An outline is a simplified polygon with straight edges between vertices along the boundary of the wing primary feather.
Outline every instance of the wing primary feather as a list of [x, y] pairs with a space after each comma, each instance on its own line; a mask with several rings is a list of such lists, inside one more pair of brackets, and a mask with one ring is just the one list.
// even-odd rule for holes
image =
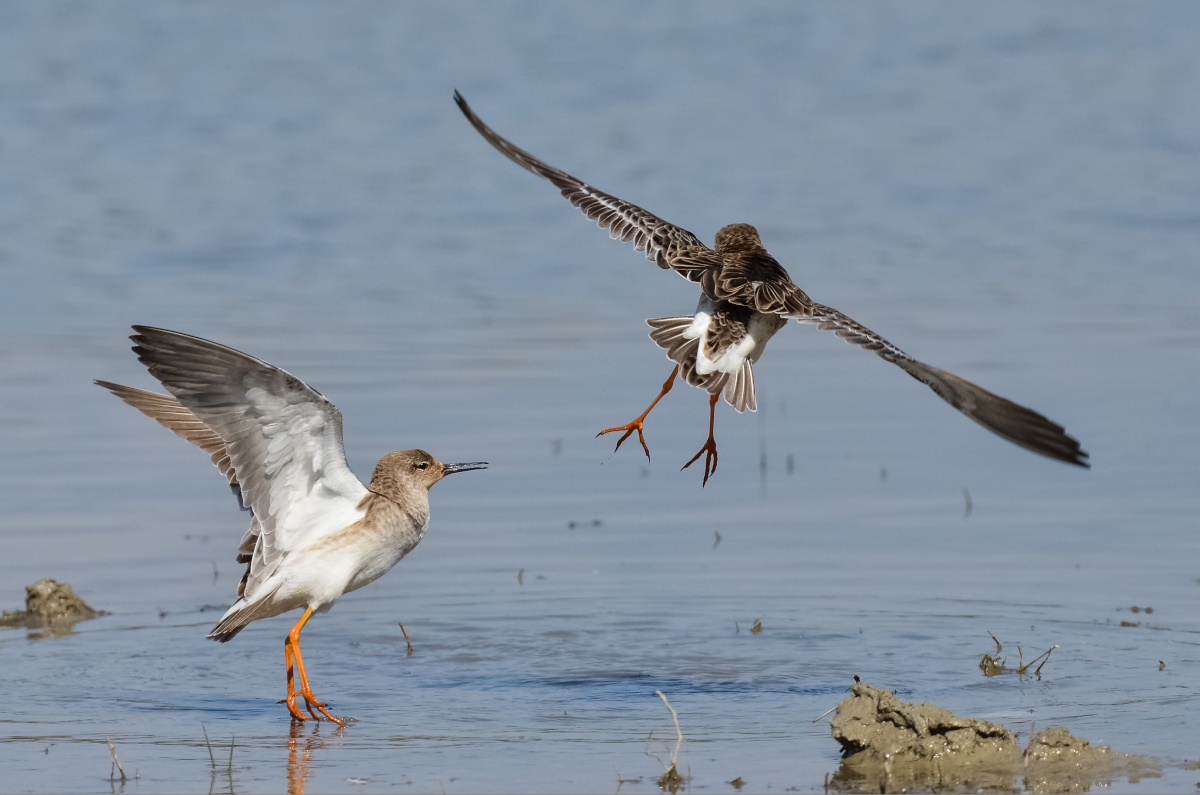
[[918, 361], [879, 335], [835, 309], [819, 304], [813, 304], [811, 315], [799, 318], [799, 322], [816, 323], [821, 330], [831, 330], [849, 342], [874, 352], [882, 358], [898, 366], [966, 416], [996, 434], [1024, 448], [1047, 457], [1085, 468], [1090, 468], [1088, 453], [1082, 450], [1079, 442], [1067, 434], [1063, 427], [1035, 411], [993, 393], [960, 377]]
[[457, 90], [453, 96], [462, 113], [482, 137], [497, 150], [524, 169], [548, 180], [557, 187], [565, 198], [601, 227], [609, 230], [610, 238], [633, 243], [636, 250], [643, 251], [648, 259], [664, 269], [672, 269], [695, 283], [707, 268], [721, 265], [719, 256], [689, 231], [669, 223], [641, 207], [608, 194], [537, 158], [496, 133], [477, 116]]

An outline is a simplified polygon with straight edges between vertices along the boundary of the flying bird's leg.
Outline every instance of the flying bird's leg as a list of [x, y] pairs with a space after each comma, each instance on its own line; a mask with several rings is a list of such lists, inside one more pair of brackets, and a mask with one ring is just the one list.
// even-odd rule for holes
[[296, 672], [300, 685], [299, 694], [294, 691], [294, 683], [291, 675], [292, 671], [289, 659], [288, 676], [288, 707], [293, 719], [306, 720], [296, 707], [295, 701], [297, 695], [303, 696], [306, 708], [315, 720], [321, 719], [313, 710], [314, 706], [328, 719], [344, 726], [344, 721], [325, 710], [326, 704], [317, 700], [311, 689], [299, 647], [299, 634], [315, 610], [310, 605], [289, 633], [285, 645], [285, 657], [294, 657]]
[[677, 364], [663, 385], [660, 393], [643, 413], [626, 425], [605, 429], [598, 433], [597, 437], [614, 431], [625, 431], [624, 435], [619, 439], [614, 451], [618, 450], [623, 442], [636, 430], [641, 444], [649, 461], [651, 457], [642, 432], [644, 419], [661, 399], [670, 391], [679, 368]]
[[714, 436], [715, 407], [720, 397], [719, 393], [710, 395], [710, 414], [709, 433], [707, 441], [698, 453], [680, 469], [686, 469], [699, 458], [701, 454], [706, 454], [705, 474], [702, 483], [702, 487], [706, 484], [711, 474], [715, 473], [717, 462], [717, 451]]

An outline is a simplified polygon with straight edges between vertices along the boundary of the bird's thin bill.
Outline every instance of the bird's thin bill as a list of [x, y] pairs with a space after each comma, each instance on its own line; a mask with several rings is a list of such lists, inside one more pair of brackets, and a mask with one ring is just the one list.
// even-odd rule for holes
[[488, 466], [488, 462], [472, 462], [468, 463], [455, 463], [443, 465], [443, 474], [446, 475], [460, 472], [480, 469], [484, 469]]

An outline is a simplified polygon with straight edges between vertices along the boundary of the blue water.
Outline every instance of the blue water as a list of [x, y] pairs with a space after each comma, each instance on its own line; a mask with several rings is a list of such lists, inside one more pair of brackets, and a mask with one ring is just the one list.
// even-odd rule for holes
[[[1200, 50], [1200, 8], [1184, 4], [642, 4], [6, 4], [0, 10], [0, 607], [19, 608], [25, 585], [46, 576], [68, 581], [94, 606], [113, 613], [54, 640], [0, 628], [0, 763], [6, 792], [110, 791], [108, 737], [131, 777], [123, 791], [654, 791], [675, 732], [657, 689], [676, 707], [685, 740], [679, 763], [694, 790], [821, 788], [839, 753], [819, 715], [842, 699], [851, 676], [1024, 732], [1057, 723], [1095, 742], [1163, 759], [1163, 778], [1113, 783], [1114, 791], [1193, 791], [1200, 669], [1197, 386], [1200, 381]], [[206, 457], [90, 384], [93, 377], [154, 388], [125, 343], [131, 322], [166, 326], [224, 342], [291, 370], [340, 406], [350, 466], [364, 477], [387, 450], [421, 446], [443, 460], [493, 463], [435, 486], [430, 535], [394, 572], [309, 624], [303, 646], [317, 694], [357, 723], [290, 730], [282, 697], [284, 617], [255, 624], [226, 646], [203, 639], [236, 588], [235, 550], [245, 522]], [[705, 440], [707, 404], [700, 391], [676, 388], [646, 424], [653, 459], [594, 434], [641, 412], [670, 370], [642, 320], [691, 312], [696, 289], [593, 228], [547, 184], [503, 159], [466, 124], [450, 98], [458, 88], [496, 130], [553, 164], [710, 239], [724, 223], [750, 221], [802, 288], [926, 360], [1046, 413], [1083, 441], [1095, 465], [1087, 472], [1035, 457], [980, 430], [893, 367], [809, 326], [782, 330], [757, 368], [758, 414], [718, 410], [719, 471], [703, 490], [698, 470], [677, 471]], [[993, 632], [1011, 663], [1058, 644], [1040, 679], [981, 675]]]

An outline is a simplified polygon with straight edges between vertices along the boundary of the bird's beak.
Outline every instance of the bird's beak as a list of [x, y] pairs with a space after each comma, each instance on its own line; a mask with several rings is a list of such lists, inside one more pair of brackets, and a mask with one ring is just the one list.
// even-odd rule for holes
[[443, 476], [460, 472], [487, 468], [488, 462], [471, 462], [469, 463], [461, 463], [443, 464]]

